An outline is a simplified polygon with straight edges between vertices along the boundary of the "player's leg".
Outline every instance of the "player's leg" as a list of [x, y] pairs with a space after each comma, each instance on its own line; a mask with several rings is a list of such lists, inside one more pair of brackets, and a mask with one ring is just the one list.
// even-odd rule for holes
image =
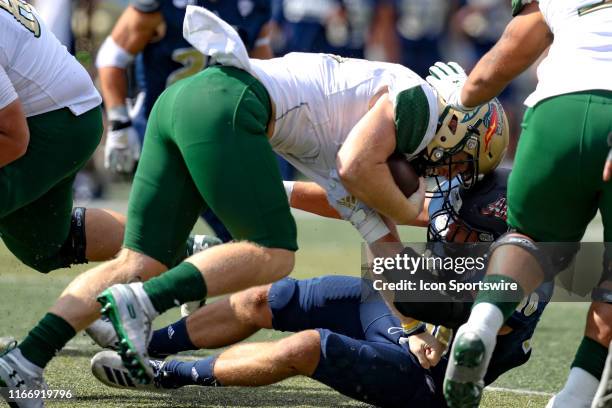
[[109, 259], [117, 253], [122, 242], [124, 219], [118, 214], [103, 210], [72, 209], [72, 183], [77, 172], [86, 163], [98, 144], [102, 130], [101, 111], [97, 108], [76, 117], [67, 108], [27, 119], [31, 138], [27, 154], [19, 160], [5, 167], [0, 178], [0, 189], [3, 193], [0, 223], [0, 231], [7, 247], [24, 263], [39, 271], [44, 272], [92, 260]]
[[[360, 279], [355, 277], [337, 276], [325, 276], [319, 278], [300, 280], [286, 278], [272, 284], [248, 289], [232, 295], [228, 298], [202, 308], [192, 315], [154, 332], [149, 347], [149, 354], [157, 356], [171, 355], [182, 351], [223, 347], [241, 340], [262, 328], [294, 332], [322, 327], [357, 338], [364, 338], [364, 328], [370, 325], [360, 319], [362, 289]], [[373, 313], [365, 313], [369, 317]]]
[[[604, 256], [602, 281], [600, 285], [606, 292], [596, 297], [600, 298], [600, 302], [594, 302], [592, 306], [594, 312], [587, 321], [587, 330], [591, 328], [596, 332], [605, 334], [609, 337], [612, 330], [612, 301], [611, 303], [612, 295], [612, 183], [608, 181], [605, 185], [601, 200], [600, 209], [604, 226], [605, 256]], [[608, 353], [598, 389], [593, 400], [593, 408], [608, 408], [612, 407], [612, 341], [608, 346]], [[600, 344], [605, 345], [606, 336], [591, 335], [591, 338], [597, 339]], [[586, 335], [590, 335], [587, 331]]]
[[[572, 245], [562, 245], [560, 249], [537, 245], [531, 240], [551, 242], [574, 242], [580, 240], [588, 223], [597, 211], [600, 183], [593, 182], [602, 178], [590, 176], [591, 170], [605, 162], [605, 136], [610, 126], [610, 116], [605, 113], [606, 97], [579, 93], [549, 99], [528, 110], [524, 117], [523, 130], [508, 188], [509, 224], [526, 235], [520, 236], [507, 235], [500, 240], [489, 264], [485, 283], [516, 283], [517, 290], [491, 290], [479, 292], [467, 323], [459, 329], [451, 352], [445, 392], [450, 405], [476, 404], [481, 398], [484, 374], [494, 347], [497, 332], [519, 303], [523, 294], [532, 290], [545, 278], [551, 278], [571, 257]], [[558, 117], [554, 132], [550, 127], [550, 117]]]
[[[212, 67], [169, 88], [155, 106], [168, 113], [169, 119], [162, 127], [178, 149], [190, 175], [190, 181], [196, 185], [200, 195], [226, 225], [235, 239], [244, 241], [220, 245], [192, 256], [163, 275], [147, 282], [142, 286], [147, 302], [151, 304], [155, 314], [161, 313], [179, 304], [233, 292], [257, 285], [269, 283], [286, 276], [293, 268], [294, 252], [297, 248], [295, 223], [291, 215], [272, 151], [266, 136], [266, 130], [271, 112], [267, 92], [257, 80], [242, 70], [224, 67]], [[126, 287], [112, 287], [100, 296], [101, 303], [105, 304], [120, 338], [126, 342], [126, 349], [121, 352], [127, 362], [145, 359], [146, 349], [135, 348], [130, 344], [143, 336], [123, 325], [129, 323], [115, 306], [116, 297], [127, 291]], [[140, 364], [133, 373], [135, 377], [148, 381], [138, 370], [148, 370]], [[148, 322], [138, 319], [138, 327], [147, 327]], [[130, 235], [130, 228], [126, 232], [126, 241]], [[137, 359], [127, 356], [135, 352]]]
[[[124, 249], [116, 259], [100, 265], [79, 276], [67, 287], [51, 310], [30, 332], [18, 348], [0, 359], [10, 367], [27, 366], [29, 372], [23, 371], [24, 378], [40, 378], [42, 370], [53, 357], [78, 331], [83, 329], [99, 317], [100, 306], [96, 299], [101, 290], [115, 283], [122, 282], [145, 281], [174, 265], [176, 259], [184, 254], [187, 237], [203, 206], [203, 202], [183, 164], [178, 150], [161, 135], [156, 133], [147, 139], [133, 187], [129, 207], [129, 218]], [[129, 307], [131, 312], [143, 313], [146, 306], [138, 301], [131, 304], [121, 303], [122, 311]], [[4, 373], [0, 369], [0, 378], [4, 378]], [[142, 283], [138, 287], [142, 292]], [[142, 344], [147, 340], [141, 339]]]
[[[588, 400], [579, 397], [585, 395], [594, 396], [592, 404], [593, 408], [606, 408], [612, 406], [612, 361], [609, 357], [612, 338], [612, 293], [612, 243], [612, 185], [605, 183], [601, 198], [600, 209], [604, 226], [604, 240], [606, 244], [603, 266], [602, 278], [598, 288], [593, 293], [593, 302], [589, 308], [584, 336], [576, 353], [567, 381], [562, 390], [549, 401], [548, 407], [562, 407], [577, 406], [581, 403], [588, 407]], [[606, 369], [606, 365], [611, 367]]]
[[183, 351], [203, 349], [213, 349], [228, 346], [243, 340], [263, 328], [272, 329], [272, 313], [268, 304], [268, 295], [271, 285], [263, 285], [239, 292], [201, 308], [191, 315], [154, 332], [148, 347], [149, 355], [160, 357], [179, 353]]
[[238, 344], [219, 354], [195, 361], [169, 360], [165, 362], [151, 360], [151, 365], [155, 374], [154, 385], [144, 386], [138, 384], [122, 366], [120, 357], [115, 352], [107, 351], [98, 353], [92, 361], [92, 372], [97, 379], [109, 386], [119, 388], [145, 389], [171, 389], [189, 385], [212, 386], [260, 386], [272, 384], [297, 375], [309, 376], [316, 370], [321, 350], [319, 332], [315, 330], [306, 330], [274, 342], [248, 343]]

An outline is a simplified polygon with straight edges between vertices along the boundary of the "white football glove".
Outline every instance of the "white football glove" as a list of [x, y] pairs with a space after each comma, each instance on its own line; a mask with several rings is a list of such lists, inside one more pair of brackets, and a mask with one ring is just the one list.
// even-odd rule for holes
[[126, 108], [124, 106], [115, 108], [109, 110], [108, 115], [110, 129], [107, 133], [104, 155], [104, 163], [106, 168], [115, 173], [122, 174], [129, 174], [133, 171], [136, 164], [140, 157], [141, 147], [140, 141], [138, 133], [132, 125]]
[[349, 221], [356, 228], [367, 243], [373, 243], [390, 232], [380, 215], [374, 210], [363, 203], [350, 194], [343, 186], [335, 169], [330, 172], [330, 178], [326, 189], [329, 204], [337, 210], [343, 219]]
[[446, 102], [451, 107], [462, 112], [468, 112], [474, 109], [463, 105], [461, 101], [461, 91], [467, 79], [467, 75], [461, 66], [454, 62], [445, 63], [441, 62], [437, 62], [429, 68], [430, 75], [426, 77], [426, 81], [435, 88], [438, 93]]

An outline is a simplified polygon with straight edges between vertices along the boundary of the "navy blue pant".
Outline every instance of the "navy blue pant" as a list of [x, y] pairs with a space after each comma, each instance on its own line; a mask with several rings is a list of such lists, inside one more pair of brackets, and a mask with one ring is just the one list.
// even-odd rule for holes
[[362, 279], [342, 276], [328, 276], [300, 281], [288, 278], [273, 284], [269, 294], [269, 303], [273, 316], [273, 328], [281, 331], [296, 332], [315, 328], [321, 336], [321, 359], [312, 377], [351, 398], [382, 407], [446, 407], [442, 393], [442, 384], [446, 363], [446, 359], [431, 370], [423, 369], [408, 349], [398, 343], [401, 329], [399, 320], [393, 316], [378, 294], [365, 289], [362, 297]]

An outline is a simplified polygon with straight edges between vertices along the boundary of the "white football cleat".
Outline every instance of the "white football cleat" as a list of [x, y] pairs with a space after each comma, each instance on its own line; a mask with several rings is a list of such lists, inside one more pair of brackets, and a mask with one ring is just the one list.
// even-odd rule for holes
[[103, 348], [118, 351], [119, 349], [119, 340], [112, 324], [109, 319], [103, 316], [89, 326], [85, 331], [94, 342]]
[[17, 392], [21, 393], [30, 391], [39, 392], [47, 391], [48, 387], [43, 378], [42, 373], [42, 369], [30, 362], [23, 356], [18, 348], [12, 348], [0, 357], [0, 394], [7, 402], [11, 407], [24, 408], [39, 408], [44, 407], [44, 399], [40, 397], [27, 399], [11, 399], [11, 394]]
[[111, 321], [119, 340], [119, 353], [132, 378], [142, 384], [149, 384], [153, 379], [154, 374], [148, 362], [147, 348], [152, 334], [151, 327], [153, 319], [158, 315], [143, 287], [141, 282], [114, 285], [102, 292], [97, 299], [102, 306], [101, 313]]
[[149, 365], [153, 373], [153, 381], [148, 384], [142, 384], [132, 378], [129, 372], [124, 366], [121, 356], [117, 352], [106, 350], [98, 353], [91, 359], [91, 368], [93, 376], [104, 384], [110, 387], [124, 389], [130, 389], [148, 391], [164, 391], [159, 381], [164, 362], [159, 360], [149, 360]]

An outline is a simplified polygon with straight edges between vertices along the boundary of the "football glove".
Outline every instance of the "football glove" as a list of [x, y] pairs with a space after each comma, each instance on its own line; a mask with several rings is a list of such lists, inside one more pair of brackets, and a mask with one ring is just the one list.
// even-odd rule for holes
[[138, 133], [133, 126], [125, 106], [110, 109], [108, 113], [109, 127], [104, 151], [105, 167], [112, 172], [119, 174], [130, 174], [134, 169], [140, 157], [141, 146]]
[[335, 208], [343, 219], [348, 221], [356, 228], [367, 243], [372, 243], [389, 233], [390, 231], [379, 214], [373, 209], [367, 206], [353, 196], [345, 189], [340, 180], [336, 170], [331, 170], [326, 190], [330, 205]]
[[452, 108], [464, 112], [468, 112], [474, 109], [474, 108], [464, 106], [461, 101], [461, 91], [467, 79], [467, 75], [461, 66], [454, 62], [445, 63], [441, 62], [436, 62], [429, 70], [430, 75], [426, 77], [426, 81], [437, 90], [439, 96]]

